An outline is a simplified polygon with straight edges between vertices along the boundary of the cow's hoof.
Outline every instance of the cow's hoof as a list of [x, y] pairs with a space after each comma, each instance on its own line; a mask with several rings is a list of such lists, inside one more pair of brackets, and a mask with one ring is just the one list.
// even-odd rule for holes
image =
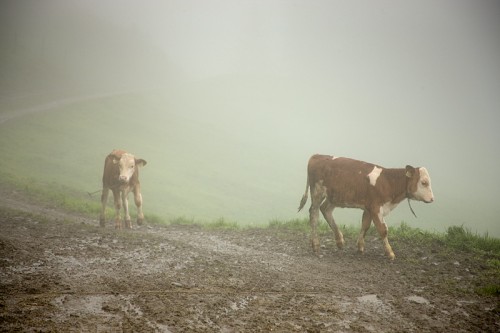
[[320, 244], [318, 240], [312, 240], [312, 247], [313, 251], [317, 257], [318, 255], [319, 257], [320, 251]]
[[365, 244], [364, 240], [358, 240], [357, 243], [358, 252], [362, 254], [364, 253], [365, 249]]
[[142, 226], [144, 223], [144, 219], [142, 219], [138, 218], [137, 221], [137, 225]]

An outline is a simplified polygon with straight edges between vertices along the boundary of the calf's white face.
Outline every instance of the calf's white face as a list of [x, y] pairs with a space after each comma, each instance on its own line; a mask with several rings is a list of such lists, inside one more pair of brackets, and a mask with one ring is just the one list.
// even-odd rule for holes
[[124, 184], [129, 182], [130, 179], [134, 173], [136, 167], [135, 158], [133, 155], [126, 153], [127, 154], [123, 154], [119, 160], [117, 159], [114, 160], [114, 163], [118, 163], [120, 173], [119, 176], [119, 181]]
[[413, 197], [417, 200], [427, 202], [425, 203], [430, 203], [434, 201], [434, 198], [431, 186], [431, 182], [429, 174], [426, 168], [422, 167], [420, 168], [419, 169], [419, 174], [420, 176], [417, 184], [417, 188], [415, 192], [413, 193]]

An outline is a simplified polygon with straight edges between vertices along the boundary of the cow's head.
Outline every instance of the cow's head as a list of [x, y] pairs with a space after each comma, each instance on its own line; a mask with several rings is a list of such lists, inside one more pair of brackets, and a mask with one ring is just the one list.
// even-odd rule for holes
[[408, 165], [406, 166], [407, 188], [407, 192], [408, 198], [429, 203], [433, 202], [434, 200], [433, 192], [431, 186], [431, 180], [428, 172], [425, 167], [415, 168]]
[[113, 164], [118, 164], [119, 170], [119, 181], [124, 184], [128, 183], [135, 172], [136, 174], [136, 169], [141, 166], [144, 166], [148, 163], [144, 160], [135, 158], [132, 154], [124, 153], [119, 157], [115, 156], [113, 160]]

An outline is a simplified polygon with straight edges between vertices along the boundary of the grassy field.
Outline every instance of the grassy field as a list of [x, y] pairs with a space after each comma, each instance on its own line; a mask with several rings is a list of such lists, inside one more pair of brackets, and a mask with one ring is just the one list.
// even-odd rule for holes
[[[32, 178], [21, 178], [0, 172], [0, 185], [7, 191], [18, 192], [29, 200], [42, 205], [55, 206], [64, 210], [97, 218], [100, 211], [100, 202], [94, 199], [87, 193], [82, 193], [71, 188], [54, 182], [44, 183]], [[424, 245], [434, 242], [440, 243], [454, 249], [482, 253], [490, 253], [500, 259], [500, 239], [492, 237], [487, 234], [481, 235], [473, 232], [462, 226], [451, 226], [443, 233], [432, 232], [412, 227], [403, 222], [399, 226], [389, 226], [389, 233], [393, 239], [398, 239]], [[169, 218], [155, 214], [145, 214], [148, 223], [157, 224], [187, 224], [210, 228], [227, 228], [234, 229], [255, 227], [251, 225], [240, 224], [233, 220], [229, 220], [222, 217], [210, 220], [179, 216]], [[274, 219], [262, 223], [256, 227], [262, 227], [292, 230], [309, 233], [309, 225], [308, 220], [303, 218], [286, 220]], [[342, 231], [347, 238], [356, 238], [359, 232], [359, 226], [351, 225], [341, 225]], [[318, 229], [320, 234], [325, 235], [331, 233], [331, 229], [326, 222], [321, 222]], [[114, 213], [111, 208], [112, 200], [108, 200], [107, 218], [112, 218]], [[500, 261], [493, 260], [492, 264], [500, 269]], [[375, 228], [370, 228], [368, 235], [376, 235]], [[95, 195], [100, 197], [100, 192]]]
[[[286, 124], [296, 128], [298, 140], [280, 137], [279, 126], [283, 119], [275, 119], [271, 111], [265, 119], [253, 114], [253, 108], [272, 108], [273, 100], [262, 87], [250, 86], [230, 93], [239, 93], [238, 101], [247, 99], [251, 102], [253, 94], [257, 94], [262, 104], [234, 105], [228, 97], [229, 84], [225, 81], [217, 88], [207, 89], [206, 85], [191, 87], [189, 91], [151, 91], [143, 93], [126, 93], [79, 100], [73, 103], [51, 103], [50, 109], [29, 113], [0, 124], [0, 152], [4, 158], [0, 159], [0, 182], [19, 188], [25, 188], [34, 197], [51, 199], [59, 206], [96, 214], [99, 204], [99, 193], [89, 198], [87, 194], [101, 189], [102, 170], [105, 156], [114, 148], [126, 149], [149, 162], [141, 172], [141, 178], [145, 212], [149, 219], [171, 220], [181, 216], [188, 220], [211, 222], [222, 220], [243, 225], [264, 225], [271, 219], [288, 220], [307, 217], [306, 209], [297, 214], [296, 208], [303, 193], [306, 179], [306, 164], [310, 154], [323, 145], [337, 149], [336, 143], [317, 144], [315, 136], [304, 139], [308, 144], [298, 148], [296, 143], [300, 140], [300, 124]], [[413, 204], [419, 218], [414, 220], [404, 202], [388, 218], [388, 224], [397, 226], [404, 220], [425, 230], [444, 232], [450, 226], [464, 225], [471, 230], [496, 230], [491, 221], [478, 215], [478, 220], [488, 221], [477, 229], [475, 221], [457, 213], [457, 205], [463, 207], [465, 203], [453, 200], [453, 196], [447, 195], [442, 183], [436, 180], [436, 202], [431, 205]], [[359, 226], [361, 215], [360, 210], [338, 209], [334, 215], [340, 224]], [[475, 211], [491, 216], [494, 208], [475, 206]], [[66, 194], [67, 191], [84, 202], [73, 202]], [[291, 110], [299, 112], [302, 107], [290, 105]]]
[[[0, 161], [1, 177], [25, 184], [37, 190], [47, 186], [56, 187], [61, 184], [83, 195], [100, 189], [103, 163], [106, 155], [114, 148], [126, 149], [149, 162], [141, 173], [145, 208], [148, 212], [171, 218], [182, 215], [199, 219], [207, 217], [211, 219], [222, 217], [252, 224], [268, 216], [281, 216], [285, 211], [291, 214], [301, 191], [292, 190], [294, 185], [302, 187], [302, 182], [292, 185], [284, 179], [294, 170], [280, 170], [267, 160], [266, 152], [248, 154], [248, 142], [244, 135], [230, 137], [218, 127], [217, 122], [176, 113], [177, 105], [169, 105], [168, 98], [153, 95], [128, 94], [80, 102], [46, 112], [35, 113], [9, 121], [8, 126], [3, 124], [0, 133], [0, 154], [8, 157]], [[197, 110], [190, 110], [189, 105], [182, 105], [188, 114]], [[258, 150], [258, 143], [252, 143], [253, 151]]]

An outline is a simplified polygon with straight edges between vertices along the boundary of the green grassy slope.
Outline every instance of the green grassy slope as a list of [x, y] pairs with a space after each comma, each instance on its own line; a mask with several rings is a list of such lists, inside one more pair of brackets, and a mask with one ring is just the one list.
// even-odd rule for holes
[[[317, 94], [305, 88], [298, 91], [285, 80], [273, 77], [264, 85], [260, 79], [229, 77], [174, 88], [85, 98], [85, 95], [66, 103], [34, 113], [28, 113], [0, 124], [0, 181], [10, 179], [41, 189], [51, 183], [57, 193], [58, 186], [64, 186], [73, 193], [86, 194], [100, 189], [104, 158], [113, 148], [125, 149], [148, 161], [148, 165], [141, 171], [145, 213], [158, 215], [167, 219], [182, 217], [189, 219], [212, 221], [221, 218], [243, 224], [262, 224], [274, 219], [285, 220], [307, 217], [307, 207], [297, 215], [296, 209], [305, 188], [307, 160], [312, 153], [331, 153], [358, 158], [365, 158], [351, 151], [359, 151], [344, 134], [332, 129], [344, 128], [326, 122], [321, 118], [311, 118], [310, 108], [325, 110], [329, 107], [314, 104]], [[413, 218], [405, 201], [387, 218], [388, 225], [397, 226], [403, 219], [414, 226], [433, 231], [444, 231], [450, 226], [464, 226], [474, 232], [494, 229], [483, 224], [495, 221], [484, 218], [481, 214], [493, 215], [492, 205], [474, 206], [477, 215], [472, 220], [456, 213], [463, 210], [467, 203], [453, 199], [455, 194], [448, 189], [439, 174], [431, 172], [437, 201], [431, 205], [414, 202], [413, 206], [419, 218]], [[334, 212], [339, 225], [353, 225], [360, 227], [361, 210], [339, 209]], [[397, 150], [383, 155], [397, 160], [392, 166], [405, 159]], [[89, 204], [98, 204], [98, 193]], [[477, 229], [477, 221], [483, 221], [482, 229]], [[38, 103], [26, 107], [37, 108]], [[348, 125], [343, 131], [351, 131]]]
[[[3, 177], [13, 176], [40, 184], [52, 183], [61, 184], [82, 193], [99, 190], [104, 158], [114, 148], [126, 149], [147, 160], [148, 164], [141, 172], [146, 212], [167, 216], [184, 216], [210, 220], [220, 217], [251, 223], [267, 221], [271, 218], [294, 211], [296, 198], [301, 196], [301, 191], [292, 193], [279, 178], [288, 176], [271, 161], [272, 148], [251, 144], [249, 139], [235, 127], [216, 119], [196, 109], [201, 102], [181, 105], [187, 112], [179, 112], [179, 98], [170, 103], [170, 97], [159, 94], [127, 94], [70, 104], [53, 110], [25, 115], [2, 125], [0, 136], [0, 152], [4, 157], [0, 162]], [[293, 205], [289, 208], [283, 193], [293, 196]]]

